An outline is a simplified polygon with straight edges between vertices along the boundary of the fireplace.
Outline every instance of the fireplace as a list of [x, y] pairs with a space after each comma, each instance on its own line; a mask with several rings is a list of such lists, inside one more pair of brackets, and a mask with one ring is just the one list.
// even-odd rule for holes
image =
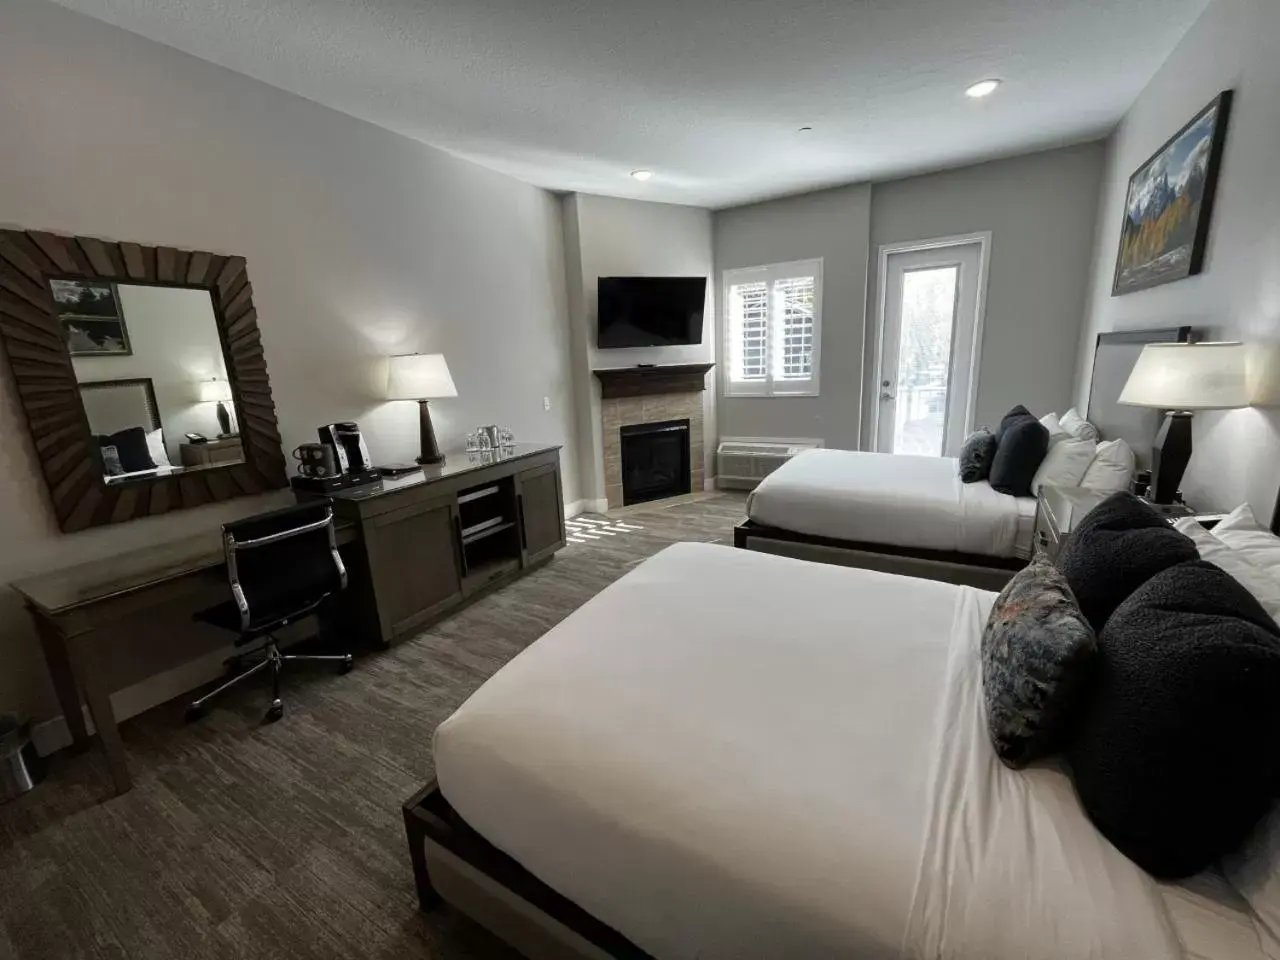
[[623, 504], [628, 505], [691, 493], [690, 444], [690, 420], [682, 419], [622, 426], [620, 433]]

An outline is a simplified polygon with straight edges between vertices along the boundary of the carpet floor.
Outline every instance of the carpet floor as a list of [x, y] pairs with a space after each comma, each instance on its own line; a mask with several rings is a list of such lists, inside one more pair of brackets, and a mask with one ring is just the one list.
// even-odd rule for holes
[[392, 649], [359, 657], [354, 671], [343, 677], [321, 667], [291, 667], [284, 686], [285, 718], [273, 725], [259, 724], [270, 695], [255, 683], [227, 695], [197, 724], [183, 725], [184, 697], [121, 724], [135, 784], [129, 794], [106, 800], [106, 771], [97, 751], [55, 757], [47, 782], [0, 811], [0, 959], [89, 958], [180, 960], [207, 958], [408, 958], [515, 957], [500, 941], [445, 906], [424, 914], [418, 911], [399, 804], [433, 775], [430, 741], [433, 729], [504, 663], [638, 562], [677, 540], [732, 542], [732, 528], [743, 516], [744, 498], [724, 493], [672, 506], [629, 509], [609, 518], [588, 516], [570, 525], [570, 543], [549, 564]]

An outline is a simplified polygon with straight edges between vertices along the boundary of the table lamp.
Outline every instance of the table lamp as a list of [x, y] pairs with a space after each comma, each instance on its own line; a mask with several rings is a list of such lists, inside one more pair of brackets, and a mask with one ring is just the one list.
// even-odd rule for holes
[[1246, 373], [1246, 346], [1239, 342], [1153, 343], [1144, 347], [1119, 397], [1119, 403], [1162, 409], [1167, 413], [1153, 445], [1151, 486], [1149, 496], [1153, 503], [1173, 503], [1192, 451], [1192, 417], [1195, 410], [1216, 410], [1246, 407], [1251, 404]]
[[226, 404], [233, 399], [229, 383], [225, 380], [214, 379], [206, 381], [201, 381], [199, 385], [199, 398], [201, 402], [217, 402], [217, 416], [222, 436], [227, 436], [231, 434], [231, 416]]
[[443, 354], [414, 354], [389, 357], [388, 369], [387, 400], [416, 400], [419, 404], [421, 454], [416, 462], [424, 465], [441, 463], [445, 460], [438, 447], [428, 407], [428, 400], [457, 397], [457, 392]]

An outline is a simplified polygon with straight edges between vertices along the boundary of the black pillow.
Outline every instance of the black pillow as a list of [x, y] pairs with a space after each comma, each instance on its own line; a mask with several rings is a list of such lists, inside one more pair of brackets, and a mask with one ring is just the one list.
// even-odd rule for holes
[[1102, 502], [1077, 523], [1057, 559], [1057, 565], [1066, 577], [1081, 609], [1095, 630], [1100, 632], [1115, 609], [1153, 576], [1170, 567], [1199, 557], [1196, 547], [1189, 538], [1175, 530], [1149, 506], [1130, 493], [1120, 491]]
[[1015, 423], [1019, 422], [1028, 417], [1035, 419], [1030, 413], [1024, 405], [1017, 405], [1008, 412], [1002, 419], [999, 427], [996, 432], [997, 440], [1002, 440], [1007, 429]]
[[157, 466], [150, 454], [146, 440], [146, 432], [142, 426], [134, 426], [107, 436], [98, 436], [100, 446], [115, 446], [120, 464], [124, 472], [152, 470]]
[[1280, 629], [1251, 595], [1221, 569], [1202, 560], [1180, 564], [1154, 576], [1115, 611], [1101, 635], [1090, 692], [1077, 715], [1066, 753], [1079, 797], [1092, 822], [1124, 854], [1156, 877], [1177, 878], [1194, 874], [1237, 847], [1269, 808], [1280, 781]]
[[1049, 448], [1049, 431], [1029, 413], [1015, 415], [1020, 408], [1016, 408], [1002, 421], [998, 444], [990, 471], [990, 484], [996, 491], [1019, 497], [1031, 496], [1030, 485]]
[[1095, 634], [1077, 606], [1064, 576], [1046, 559], [1038, 558], [1012, 578], [995, 602], [981, 640], [982, 681], [989, 737], [1001, 761], [1015, 769], [1060, 750], [1091, 676], [1091, 664], [1096, 648]]
[[959, 474], [963, 483], [971, 483], [988, 480], [997, 447], [997, 438], [989, 429], [983, 428], [968, 436], [962, 447], [959, 459]]

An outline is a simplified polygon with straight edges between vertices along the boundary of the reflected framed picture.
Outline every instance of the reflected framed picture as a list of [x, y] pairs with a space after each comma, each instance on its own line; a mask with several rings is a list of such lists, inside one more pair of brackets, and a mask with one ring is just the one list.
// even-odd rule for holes
[[1232, 99], [1232, 91], [1224, 91], [1166, 143], [1134, 173], [1129, 182], [1112, 293], [1117, 296], [1180, 280], [1202, 271]]
[[72, 357], [101, 356], [128, 356], [132, 354], [127, 329], [114, 283], [101, 281], [52, 279], [49, 282], [62, 332]]

